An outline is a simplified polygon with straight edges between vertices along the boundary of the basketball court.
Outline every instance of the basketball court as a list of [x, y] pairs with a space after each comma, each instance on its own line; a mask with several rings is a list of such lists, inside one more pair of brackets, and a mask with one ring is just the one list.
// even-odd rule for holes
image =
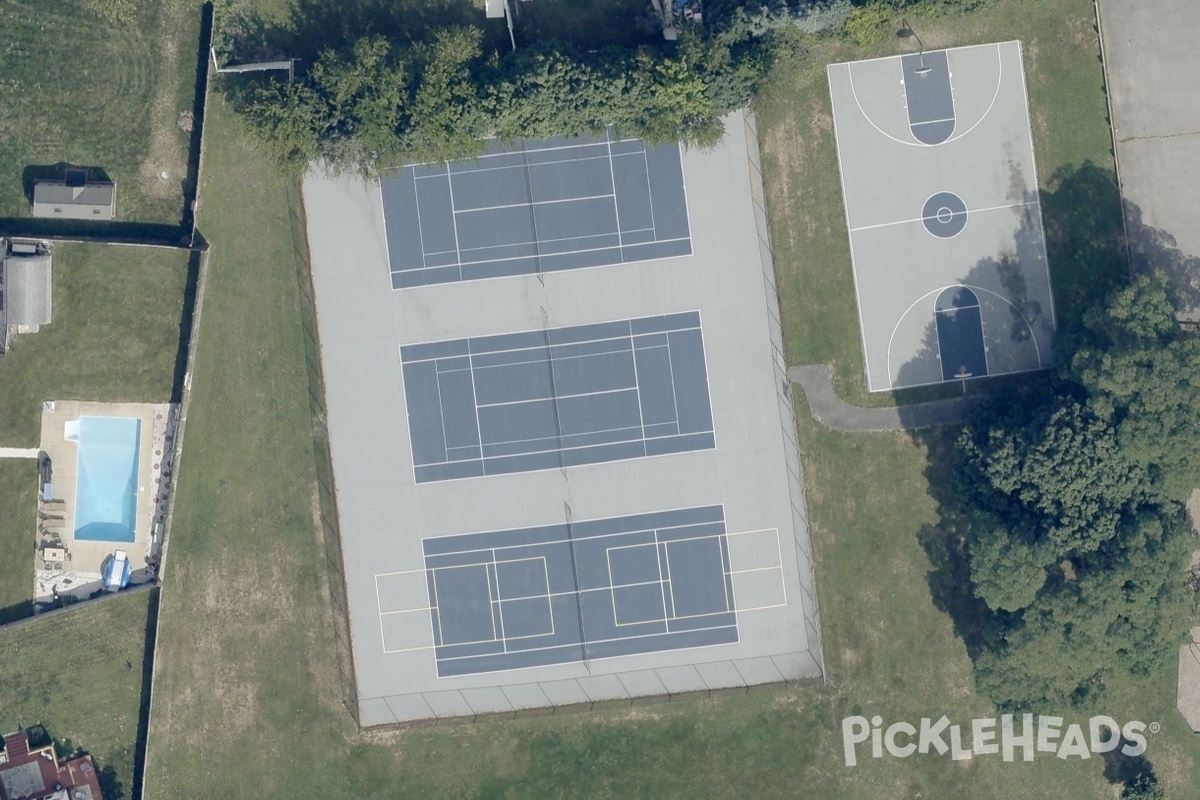
[[1055, 321], [1047, 263], [1020, 43], [1006, 42], [829, 65], [828, 70], [869, 391], [883, 391], [1048, 368]]

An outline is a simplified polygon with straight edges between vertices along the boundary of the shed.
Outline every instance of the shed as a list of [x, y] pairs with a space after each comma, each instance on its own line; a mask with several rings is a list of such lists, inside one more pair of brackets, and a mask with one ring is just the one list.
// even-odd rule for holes
[[52, 277], [51, 256], [47, 253], [31, 254], [19, 254], [10, 252], [3, 259], [3, 302], [7, 326], [15, 329], [19, 332], [36, 332], [41, 325], [49, 324], [52, 319]]
[[115, 184], [107, 181], [88, 181], [84, 170], [68, 170], [65, 179], [39, 179], [34, 181], [33, 217], [87, 220], [111, 220], [115, 218]]

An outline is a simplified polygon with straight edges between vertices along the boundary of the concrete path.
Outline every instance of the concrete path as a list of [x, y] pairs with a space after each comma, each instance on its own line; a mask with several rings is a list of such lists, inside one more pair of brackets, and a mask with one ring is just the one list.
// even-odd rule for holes
[[976, 395], [889, 408], [865, 408], [845, 403], [833, 390], [829, 365], [822, 364], [791, 367], [788, 371], [789, 379], [803, 388], [813, 415], [823, 425], [833, 430], [854, 432], [911, 430], [928, 427], [963, 423], [970, 408], [982, 395]]
[[0, 446], [0, 459], [6, 458], [19, 459], [36, 459], [39, 453], [38, 449], [6, 448]]

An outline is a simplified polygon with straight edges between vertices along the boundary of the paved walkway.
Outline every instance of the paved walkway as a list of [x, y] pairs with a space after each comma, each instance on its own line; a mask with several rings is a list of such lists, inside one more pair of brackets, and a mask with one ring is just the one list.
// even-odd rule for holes
[[911, 430], [928, 427], [963, 423], [970, 408], [982, 395], [976, 395], [889, 408], [868, 408], [846, 404], [833, 390], [829, 365], [792, 366], [788, 371], [789, 379], [803, 388], [813, 415], [823, 425], [833, 430], [854, 432]]
[[39, 453], [38, 449], [6, 448], [0, 446], [0, 459], [7, 458], [19, 459], [23, 458], [28, 459], [36, 459]]

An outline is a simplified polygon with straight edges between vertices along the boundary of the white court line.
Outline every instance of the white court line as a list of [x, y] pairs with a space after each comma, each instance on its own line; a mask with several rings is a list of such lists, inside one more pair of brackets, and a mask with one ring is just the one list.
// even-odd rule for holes
[[[553, 606], [550, 599], [552, 595], [549, 584], [547, 559], [543, 556], [536, 556], [523, 559], [514, 559], [501, 562], [495, 559], [495, 549], [492, 549], [493, 565], [495, 570], [499, 610], [501, 625], [501, 636], [504, 641], [504, 652], [508, 653], [507, 642], [555, 635], [556, 630], [553, 614]], [[504, 630], [503, 603], [508, 602], [546, 598], [551, 627], [549, 632], [536, 634], [525, 634], [517, 636], [508, 636]], [[519, 563], [523, 561], [530, 562], [540, 561], [546, 589], [544, 594], [531, 595], [505, 599], [500, 584], [500, 578], [499, 563]]]
[[[1033, 191], [1035, 196], [1040, 198], [1040, 189], [1038, 185], [1038, 175], [1035, 151], [1030, 120], [1028, 93], [1024, 70], [1022, 44], [1017, 40], [1018, 65], [1020, 73], [1020, 82], [1026, 115], [1028, 139], [1034, 183]], [[1049, 264], [1045, 238], [1044, 224], [1040, 202], [1037, 206], [1037, 220], [1041, 235], [1041, 241], [1043, 256], [1043, 266], [1046, 278], [1047, 291], [1050, 302], [1051, 325], [1053, 330], [1057, 329], [1055, 304], [1053, 294], [1053, 287], [1049, 272]], [[1043, 366], [1041, 360], [1039, 351], [1039, 367]]]
[[[864, 119], [883, 136], [899, 144], [911, 147], [935, 147], [957, 141], [970, 133], [989, 116], [999, 94], [1003, 81], [1003, 71], [1000, 44], [995, 45], [997, 55], [998, 73], [993, 97], [983, 115], [968, 129], [951, 137], [938, 145], [930, 145], [918, 141], [912, 142], [905, 141], [883, 131], [870, 117], [865, 111], [854, 88], [852, 70], [853, 64], [874, 61], [892, 59], [901, 59], [903, 56], [890, 56], [874, 59], [866, 59], [854, 62], [844, 62], [830, 66], [846, 66], [850, 85], [850, 90], [856, 105]], [[947, 52], [958, 49], [966, 49], [966, 47], [958, 48], [944, 48]], [[972, 45], [967, 47], [978, 47], [981, 45]], [[950, 86], [953, 94], [953, 85]], [[907, 113], [907, 103], [905, 107]]]
[[948, 121], [955, 122], [956, 120], [955, 116], [950, 118], [945, 118], [933, 120], [927, 120], [915, 123], [910, 122], [910, 127], [914, 127], [924, 125], [936, 124]]
[[[991, 290], [979, 286], [968, 284], [956, 283], [942, 286], [925, 293], [911, 303], [898, 319], [888, 340], [887, 364], [889, 384], [888, 389], [892, 388], [891, 352], [893, 340], [900, 325], [908, 314], [915, 306], [929, 296], [947, 289], [960, 286], [968, 288], [977, 293], [982, 292], [997, 298], [1008, 304], [1016, 315], [1024, 322], [1028, 330], [1035, 349], [1035, 353], [1040, 368], [1042, 363], [1037, 335], [1029, 321], [1009, 299]], [[906, 385], [901, 388], [915, 388], [922, 386], [943, 384], [948, 381], [943, 380], [911, 385]], [[1009, 373], [997, 373], [986, 377], [993, 377]], [[1017, 372], [1023, 372], [1028, 370], [1017, 370]], [[936, 323], [934, 326], [936, 335]]]
[[453, 182], [449, 170], [449, 164], [447, 161], [446, 170], [447, 168], [446, 177], [452, 215], [452, 221], [457, 259], [460, 265], [460, 279], [461, 277], [461, 265], [462, 261], [461, 252], [459, 249], [459, 239], [457, 227], [457, 218], [455, 214], [453, 187]]
[[[614, 210], [614, 216], [617, 224], [618, 246], [623, 248], [623, 239], [621, 233], [621, 224], [619, 208], [616, 196], [615, 169], [611, 144], [606, 131], [606, 144], [608, 155], [608, 159], [610, 170], [610, 184], [612, 188], [612, 198]], [[647, 184], [649, 183], [649, 179], [647, 175]]]
[[[570, 144], [554, 145], [531, 149], [527, 152], [536, 153], [544, 153], [586, 147], [599, 146], [603, 142], [597, 141], [577, 142]], [[501, 151], [484, 153], [474, 158], [464, 159], [456, 163], [468, 163], [474, 161], [481, 161], [485, 159], [515, 155], [514, 151]], [[615, 140], [615, 143], [619, 144], [642, 141], [634, 136]], [[422, 166], [444, 163], [441, 160], [431, 162], [415, 162], [405, 167]], [[495, 136], [489, 140], [495, 141]], [[529, 140], [520, 140], [524, 143]]]
[[[653, 200], [652, 189], [650, 183], [650, 171], [648, 163], [648, 153], [644, 148], [642, 152], [645, 169], [647, 192], [649, 203], [651, 223], [651, 229], [654, 234], [657, 242], [657, 234], [654, 213], [655, 204]], [[690, 219], [689, 221], [689, 244], [690, 242]], [[681, 176], [682, 174], [682, 157], [681, 159]], [[685, 192], [685, 209], [686, 207], [686, 190]]]
[[448, 435], [445, 423], [444, 410], [444, 403], [440, 381], [440, 373], [437, 372], [435, 367], [435, 379], [437, 386], [439, 416], [443, 437], [443, 451], [449, 456]]
[[[492, 245], [482, 245], [462, 248], [459, 254], [475, 252], [500, 248], [521, 247], [532, 245], [542, 245], [560, 242], [573, 241], [613, 236], [616, 232], [605, 232], [607, 233], [586, 234], [577, 236], [546, 239], [541, 239], [536, 242], [531, 240], [525, 240]], [[490, 259], [486, 258], [464, 261], [464, 264], [490, 263], [525, 258], [531, 256], [516, 256], [500, 259]], [[597, 252], [614, 249], [615, 245], [606, 245], [602, 247], [586, 249], [575, 251], [562, 251], [571, 253], [582, 252]], [[455, 250], [444, 250], [425, 254], [431, 256], [455, 253]], [[656, 242], [648, 242], [645, 244], [651, 244]], [[527, 207], [528, 203], [521, 206]], [[554, 255], [558, 253], [550, 253]]]
[[[541, 166], [554, 166], [607, 159], [607, 155], [585, 155], [580, 157], [534, 162], [528, 162], [528, 168], [534, 168]], [[495, 172], [511, 170], [525, 170], [526, 164], [509, 165], [499, 166], [486, 166], [473, 169], [459, 169], [449, 174], [455, 175], [474, 175], [489, 172]], [[518, 152], [498, 154], [488, 154], [483, 158], [498, 158], [506, 156], [518, 156]], [[417, 180], [423, 180], [440, 176], [438, 174], [415, 176]], [[594, 143], [587, 145], [581, 145], [587, 147], [599, 147], [602, 143]], [[540, 150], [530, 150], [529, 153], [549, 152]], [[465, 162], [452, 162], [458, 164]]]
[[[635, 346], [635, 350], [621, 349], [606, 350], [576, 355], [561, 355], [555, 356], [556, 363], [609, 355], [628, 354], [639, 351], [667, 348], [667, 344], [642, 344]], [[561, 343], [555, 346], [561, 348], [584, 344], [589, 345], [594, 344], [624, 342], [639, 336], [654, 334], [638, 334], [598, 338], [581, 342]], [[527, 360], [481, 365], [475, 369], [484, 370], [498, 369], [510, 366], [517, 366], [544, 362], [546, 358], [532, 358]], [[544, 349], [548, 346], [544, 345], [531, 345], [526, 348], [514, 348], [502, 351], [492, 351], [476, 354], [481, 356], [496, 353], [514, 353], [530, 350]], [[441, 374], [463, 370], [458, 368], [444, 371]], [[443, 359], [458, 358], [457, 356], [448, 356]], [[689, 328], [685, 330], [698, 330], [698, 328]]]
[[[842, 191], [844, 217], [848, 232], [848, 239], [857, 308], [862, 309], [862, 295], [854, 248], [854, 238], [850, 233], [851, 227], [850, 220], [849, 197], [846, 187], [846, 164], [841, 149], [841, 139], [838, 133], [838, 106], [834, 92], [834, 82], [830, 77], [833, 67], [829, 66], [826, 71], [829, 87], [834, 130], [835, 148], [839, 165], [839, 180]], [[868, 391], [873, 391], [864, 317], [861, 312], [857, 314], [860, 330], [860, 339], [864, 363], [864, 369]]]
[[[533, 244], [533, 242], [526, 241], [497, 245], [484, 245], [472, 247], [462, 248], [462, 252], [467, 252], [490, 249], [498, 247], [513, 247]], [[542, 240], [543, 244], [560, 241], [568, 241], [614, 235], [613, 233], [600, 233], [554, 239]], [[624, 229], [623, 233], [639, 233], [653, 230], [649, 227], [644, 228]], [[433, 251], [425, 254], [429, 256], [444, 255], [457, 252], [453, 250], [444, 250], [442, 251]], [[612, 246], [600, 248], [595, 248], [595, 251], [612, 249]], [[642, 244], [652, 244], [657, 243], [653, 240]], [[471, 263], [484, 263], [482, 262], [467, 262]]]
[[[421, 221], [419, 192], [414, 177], [413, 185], [414, 197], [414, 201], [418, 225], [419, 242], [422, 256], [422, 270], [427, 269], [426, 255], [423, 237], [423, 229]], [[381, 189], [381, 206], [382, 204], [382, 187]], [[461, 278], [461, 268], [460, 270], [460, 280]]]
[[[782, 563], [780, 565], [756, 568], [745, 570], [733, 570], [726, 574], [732, 575], [756, 572], [779, 572], [780, 579], [784, 594], [784, 601], [780, 603], [757, 606], [749, 606], [743, 607], [738, 605], [735, 598], [733, 613], [752, 612], [773, 609], [787, 606], [786, 593], [786, 580]], [[614, 617], [614, 623], [617, 627], [632, 625], [657, 624], [665, 624], [673, 619], [692, 619], [710, 616], [723, 613], [732, 613], [729, 611], [698, 615], [687, 615], [680, 617], [665, 617], [666, 611], [664, 594], [664, 618], [632, 623], [618, 623], [615, 619], [615, 598], [613, 599]], [[609, 591], [615, 587], [597, 587], [573, 592], [550, 593], [545, 596], [548, 600], [553, 597], [566, 597], [586, 593]], [[392, 653], [411, 652], [437, 649], [436, 645], [426, 645], [406, 648], [385, 649], [384, 653]], [[435, 607], [420, 607], [389, 612], [382, 612], [381, 617], [398, 614], [431, 611]], [[732, 534], [720, 534], [696, 538], [716, 538], [722, 535], [727, 536], [739, 536], [773, 530], [777, 533], [777, 529], [762, 529], [753, 531], [740, 532]], [[627, 586], [662, 585], [670, 582], [669, 577], [661, 581], [642, 582], [624, 585], [614, 588], [623, 588]], [[533, 634], [507, 638], [515, 641], [553, 635], [557, 628], [553, 628], [550, 634]], [[423, 569], [378, 574], [375, 578], [390, 575], [416, 573], [427, 571]], [[627, 638], [640, 638], [640, 636], [631, 636], [612, 639], [591, 641], [590, 639], [588, 644], [621, 641]], [[690, 631], [668, 631], [651, 634], [645, 634], [645, 636], [662, 635], [671, 635]], [[530, 648], [538, 650], [553, 649], [559, 647], [580, 646], [574, 643], [540, 648]], [[710, 630], [725, 629], [732, 626], [725, 625], [708, 628], [700, 628], [694, 630]], [[533, 595], [528, 597], [516, 598], [510, 598], [507, 600], [522, 599], [539, 599], [543, 595]], [[553, 606], [551, 602], [550, 607], [551, 620], [553, 626]], [[646, 543], [638, 546], [655, 546], [657, 552], [657, 544]], [[454, 647], [459, 645], [441, 645], [441, 647]], [[736, 592], [735, 584], [730, 586], [731, 590]], [[465, 658], [470, 656], [449, 657], [452, 658]], [[547, 577], [547, 590], [549, 593], [549, 586]], [[383, 630], [381, 618], [381, 635]], [[526, 652], [524, 650], [510, 652]], [[477, 565], [482, 565], [487, 562], [482, 562]], [[778, 535], [776, 541], [778, 547]], [[487, 643], [488, 639], [482, 642]]]
[[[664, 348], [668, 345], [640, 345], [633, 351], [624, 348], [598, 351], [594, 353], [587, 353], [576, 355], [555, 356], [556, 363], [605, 356], [625, 354], [640, 351]], [[500, 369], [511, 366], [520, 366], [544, 363], [546, 357], [532, 357], [528, 359], [509, 361], [497, 364], [486, 364], [465, 368], [439, 369], [437, 374], [448, 374], [467, 371], [471, 369], [480, 370], [489, 370]], [[610, 343], [623, 342], [633, 337], [607, 337], [579, 343], [575, 342], [556, 345], [561, 348], [579, 344]], [[527, 348], [516, 348], [501, 352], [518, 353], [528, 349], [532, 356], [537, 349], [545, 349], [546, 345], [532, 345]], [[446, 356], [427, 359], [422, 362], [449, 360], [464, 357], [462, 356]], [[489, 352], [474, 354], [480, 356], [493, 354]]]
[[[429, 467], [517, 457], [550, 453], [575, 451], [618, 444], [637, 443], [644, 443], [650, 440], [640, 436], [636, 438], [629, 438], [583, 445], [566, 445], [549, 449], [532, 450], [496, 455], [483, 455], [478, 458], [453, 461], [422, 463], [419, 467]], [[560, 438], [554, 434], [550, 436], [525, 438], [492, 442], [486, 443], [483, 447], [517, 444], [550, 440]], [[635, 431], [637, 428], [609, 428], [572, 434], [563, 434], [563, 437], [593, 435], [623, 431]], [[653, 440], [658, 440], [713, 433], [711, 429], [654, 437]], [[666, 453], [662, 455], [678, 455], [678, 453]]]
[[[662, 602], [663, 614], [664, 619], [668, 617], [666, 602], [667, 593], [670, 589], [671, 583], [670, 579], [669, 566], [664, 574], [664, 567], [662, 555], [665, 551], [665, 547], [662, 547], [658, 536], [658, 528], [653, 531], [654, 537], [654, 548], [656, 561], [660, 578], [660, 593]], [[675, 609], [672, 607], [671, 612], [673, 613]], [[615, 614], [615, 604], [614, 606], [614, 616]]]
[[[848, 229], [851, 234], [861, 231], [908, 224], [930, 220], [936, 220], [938, 216], [934, 215], [862, 226]], [[1024, 207], [1031, 205], [1038, 205], [1039, 201], [1034, 200], [1017, 203], [974, 209], [967, 208], [968, 219], [973, 214]]]
[[[479, 404], [476, 409], [510, 406], [531, 403], [539, 403], [559, 399], [570, 399], [580, 397], [587, 397], [621, 393], [636, 392], [636, 385], [621, 388], [571, 394], [561, 394], [556, 392], [552, 397], [544, 397]], [[632, 429], [636, 426], [623, 426], [621, 427], [607, 430], [617, 430]]]
[[[732, 624], [693, 628], [686, 631], [666, 631], [631, 635], [602, 639], [588, 639], [586, 645], [590, 646], [655, 637], [668, 637], [701, 632], [733, 629], [736, 633], [738, 625]], [[581, 642], [572, 642], [559, 645], [552, 645], [543, 647], [525, 648], [516, 652], [525, 653], [581, 647]], [[440, 656], [435, 659], [439, 662], [445, 662], [479, 658], [480, 656], [472, 654], [463, 656]], [[687, 648], [666, 648], [670, 653], [685, 649], [697, 649], [703, 647], [713, 648], [717, 644], [705, 644]], [[647, 655], [647, 652], [602, 657], [604, 658], [615, 658], [627, 655]], [[736, 644], [739, 640], [732, 642], [723, 642], [719, 644]], [[471, 672], [472, 676], [485, 673]], [[654, 653], [662, 652], [660, 650], [648, 651]], [[508, 671], [513, 668], [507, 668], [499, 671]], [[594, 658], [588, 660], [599, 660]]]
[[[555, 346], [561, 347], [578, 344], [589, 344], [627, 339], [631, 337], [651, 336], [660, 333], [669, 333], [696, 330], [701, 330], [699, 324], [670, 329], [670, 331], [658, 331], [642, 334], [623, 333], [611, 336], [607, 335], [585, 340], [580, 342], [561, 343]], [[491, 349], [472, 354], [478, 356], [509, 353], [514, 353], [537, 349], [544, 349], [546, 344], [537, 344], [518, 347], [499, 349]], [[404, 360], [403, 364], [413, 364], [444, 359], [459, 358], [463, 356], [434, 356], [426, 358], [411, 360]], [[510, 335], [518, 335], [524, 333], [540, 333], [540, 331], [517, 331]], [[561, 359], [586, 357], [586, 354], [582, 356], [562, 356]], [[641, 345], [641, 347], [663, 347], [667, 345]], [[568, 328], [558, 328], [551, 331], [562, 331]], [[480, 369], [491, 368], [491, 365], [485, 365]], [[437, 344], [442, 342], [429, 342], [424, 344]], [[654, 319], [652, 317], [636, 319]], [[458, 340], [440, 340], [444, 341], [460, 341]]]
[[[451, 645], [447, 645], [442, 624], [442, 617], [441, 608], [439, 603], [438, 624], [440, 637], [443, 643], [442, 647], [486, 643], [498, 641], [494, 618], [489, 614], [489, 622], [493, 631], [493, 639], [487, 639], [464, 642], [456, 642]], [[457, 565], [433, 568], [433, 582], [435, 597], [435, 603], [438, 603], [437, 575], [439, 571], [483, 567], [485, 580], [488, 587], [489, 599], [489, 609], [490, 607], [490, 580], [487, 573], [486, 564], [470, 564], [466, 565]]]
[[[657, 535], [657, 531], [677, 530], [698, 525], [711, 525], [719, 522], [713, 521], [702, 523], [690, 523], [685, 525], [665, 526], [660, 528], [642, 529], [626, 532], [618, 532], [580, 539], [576, 538], [557, 539], [530, 543], [471, 549], [436, 554], [432, 556], [425, 556], [426, 562], [430, 558], [437, 558], [515, 549], [524, 549], [536, 546], [569, 544], [573, 542], [595, 542], [601, 539], [650, 534]], [[727, 533], [711, 533], [699, 535], [658, 540], [662, 545], [674, 542], [686, 542], [732, 536]], [[439, 569], [443, 567], [427, 567], [393, 573], [382, 573], [376, 577], [421, 573], [431, 569]], [[481, 561], [468, 563], [460, 566], [480, 566], [494, 562], [488, 561]], [[600, 591], [607, 591], [609, 587], [578, 590], [583, 592]], [[565, 596], [575, 592], [563, 592], [551, 596]], [[777, 529], [764, 529], [760, 531], [752, 531], [746, 533], [758, 533]], [[630, 585], [644, 585], [656, 582], [653, 581]], [[668, 564], [667, 576], [664, 580], [670, 580]], [[426, 537], [426, 539], [435, 539], [447, 537]], [[495, 563], [507, 563], [505, 560]], [[746, 534], [731, 534], [734, 536]]]
[[[530, 255], [496, 258], [487, 258], [463, 261], [457, 266], [467, 266], [481, 264], [497, 264], [505, 262], [523, 260], [536, 257]], [[604, 247], [557, 251], [553, 253], [547, 253], [542, 257], [560, 256], [617, 250], [617, 246], [612, 245]], [[618, 264], [631, 264], [679, 257], [686, 254], [665, 256], [656, 256], [629, 261], [617, 261], [595, 265], [589, 268], [614, 266]], [[687, 242], [690, 248], [691, 236], [668, 239], [657, 239], [653, 241], [629, 245], [631, 247], [654, 244], [667, 244], [679, 242]], [[560, 239], [541, 240], [541, 244], [560, 241], [571, 241], [579, 239], [613, 234], [609, 233], [589, 235], [585, 237], [568, 237]], [[488, 247], [499, 247], [520, 246], [524, 244], [536, 244], [531, 241], [509, 245], [496, 245]], [[401, 274], [419, 271], [418, 270], [394, 270], [391, 274]], [[590, 267], [573, 267], [569, 270], [585, 269]], [[507, 278], [512, 276], [504, 275], [495, 277]], [[485, 249], [487, 248], [468, 248], [468, 250]], [[428, 269], [438, 269], [442, 267], [431, 267]], [[456, 265], [449, 264], [445, 267]]]
[[[453, 209], [453, 214], [462, 214], [482, 212], [512, 208], [522, 208], [532, 206], [575, 202], [600, 199], [615, 199], [615, 194], [602, 194], [567, 198], [554, 200], [532, 201], [485, 207], [458, 209]], [[610, 234], [591, 234], [588, 236], [608, 235]], [[570, 238], [583, 238], [581, 237], [566, 237]], [[546, 242], [552, 240], [540, 240]]]
[[[499, 573], [495, 563], [495, 552], [493, 549], [491, 569], [485, 566], [485, 574], [488, 584], [489, 599], [488, 614], [493, 617], [493, 629], [495, 629], [494, 617], [492, 605], [501, 597], [499, 585]], [[502, 648], [503, 652], [507, 652], [507, 643], [503, 626], [503, 614], [501, 607], [500, 612], [500, 627], [499, 636], [502, 643]], [[496, 578], [497, 600], [493, 601], [491, 598], [491, 571], [495, 571]]]
[[[703, 326], [702, 312], [697, 310], [697, 316], [700, 323], [696, 328], [700, 333], [703, 372], [705, 389], [708, 394], [709, 404], [709, 414], [714, 443], [714, 450], [718, 447], [718, 439], [715, 428], [717, 420], [712, 411], [711, 390], [711, 385], [709, 381], [709, 372], [707, 366], [707, 360], [711, 354], [706, 344]], [[676, 423], [679, 423], [678, 411], [676, 402]], [[672, 372], [672, 385], [674, 391], [674, 381]], [[670, 340], [668, 336], [668, 345]]]
[[[475, 384], [474, 365], [474, 355], [470, 351], [470, 341], [468, 338], [468, 369], [471, 373], [470, 377], [472, 394], [472, 399], [475, 409], [474, 415], [476, 423], [477, 434], [481, 458], [483, 445], [482, 428], [478, 410], [479, 406]], [[448, 447], [446, 456], [449, 456]]]

